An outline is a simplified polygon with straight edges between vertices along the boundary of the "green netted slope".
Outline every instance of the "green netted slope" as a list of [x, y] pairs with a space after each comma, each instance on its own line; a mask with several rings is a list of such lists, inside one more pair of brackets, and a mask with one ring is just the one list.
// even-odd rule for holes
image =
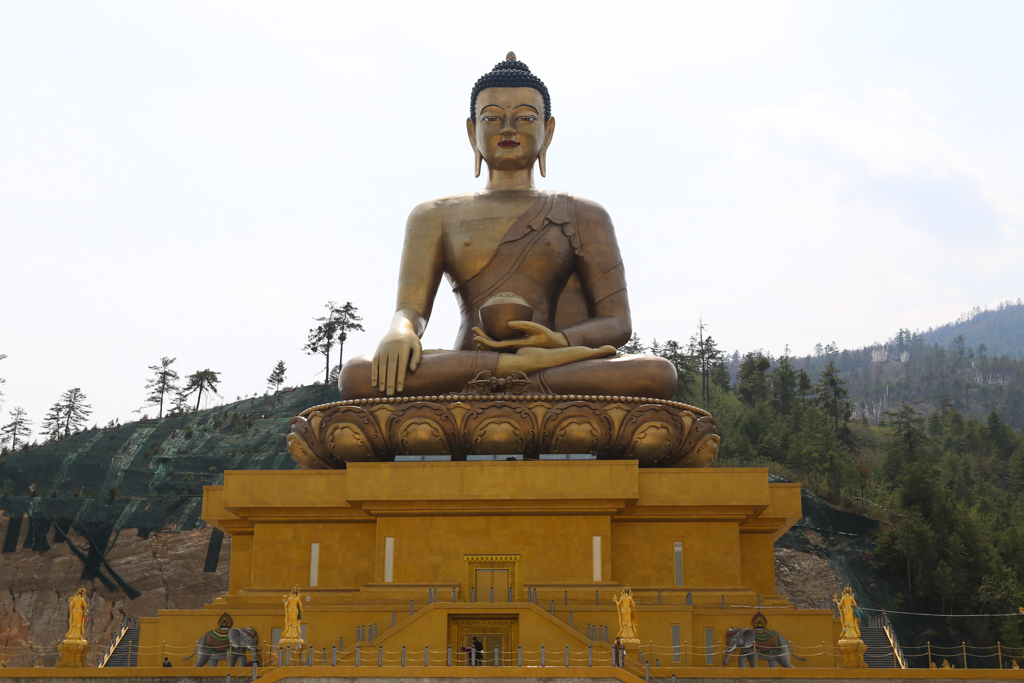
[[253, 398], [183, 416], [134, 422], [110, 428], [90, 429], [66, 439], [14, 452], [0, 459], [0, 510], [12, 519], [5, 543], [18, 538], [17, 529], [12, 535], [11, 526], [19, 526], [25, 514], [32, 529], [24, 543], [40, 551], [48, 547], [47, 537], [60, 538], [61, 534], [49, 534], [54, 523], [63, 531], [73, 525], [89, 530], [97, 544], [105, 547], [111, 531], [137, 527], [142, 535], [165, 529], [179, 531], [199, 527], [203, 486], [221, 484], [224, 470], [253, 469], [295, 469], [284, 440], [290, 429], [289, 418], [311, 406], [339, 399], [336, 386], [315, 385]]
[[[907, 595], [907, 584], [884, 566], [875, 556], [875, 539], [879, 530], [879, 522], [866, 516], [834, 508], [805, 488], [802, 492], [803, 520], [776, 542], [776, 546], [814, 554], [824, 559], [843, 582], [853, 589], [859, 606], [866, 609], [866, 617], [878, 615], [875, 610], [886, 610], [906, 654], [922, 653], [929, 640], [935, 653], [946, 653], [959, 649], [965, 640], [971, 647], [971, 641], [950, 626], [946, 618], [921, 615], [939, 613], [939, 607]], [[968, 654], [970, 668], [991, 668], [996, 666], [995, 659], [978, 657]], [[927, 657], [914, 655], [908, 664], [913, 667], [927, 667]], [[963, 658], [952, 659], [958, 668]], [[830, 603], [829, 596], [822, 596], [826, 606]], [[918, 615], [905, 615], [897, 612], [914, 612]], [[771, 474], [772, 481], [783, 481]]]

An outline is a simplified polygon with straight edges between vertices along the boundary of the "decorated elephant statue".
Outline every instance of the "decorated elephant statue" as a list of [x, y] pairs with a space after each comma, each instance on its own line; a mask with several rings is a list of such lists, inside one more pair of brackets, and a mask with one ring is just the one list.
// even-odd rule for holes
[[186, 660], [196, 656], [195, 667], [202, 667], [208, 662], [212, 662], [211, 666], [216, 667], [220, 661], [229, 660], [229, 666], [236, 666], [241, 658], [241, 666], [250, 666], [248, 654], [251, 653], [253, 662], [256, 662], [258, 651], [258, 635], [252, 627], [243, 629], [235, 628], [220, 628], [209, 631], [197, 641], [195, 652], [181, 659]]
[[777, 664], [787, 668], [791, 667], [790, 656], [805, 662], [805, 659], [793, 653], [789, 642], [784, 636], [776, 631], [767, 629], [755, 630], [751, 628], [730, 628], [726, 634], [727, 643], [723, 663], [727, 666], [733, 653], [738, 649], [739, 668], [743, 668], [745, 664], [753, 668], [757, 668], [757, 661], [760, 659], [769, 661], [770, 667], [774, 668]]

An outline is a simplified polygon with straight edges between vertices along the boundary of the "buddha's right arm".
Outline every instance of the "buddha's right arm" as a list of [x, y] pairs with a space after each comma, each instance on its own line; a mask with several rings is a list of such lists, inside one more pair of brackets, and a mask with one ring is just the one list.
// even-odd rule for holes
[[380, 343], [374, 355], [371, 372], [371, 385], [389, 394], [403, 390], [407, 370], [415, 371], [420, 361], [422, 350], [420, 339], [425, 330], [444, 268], [441, 219], [428, 202], [415, 208], [407, 221], [400, 267], [396, 311], [389, 330]]

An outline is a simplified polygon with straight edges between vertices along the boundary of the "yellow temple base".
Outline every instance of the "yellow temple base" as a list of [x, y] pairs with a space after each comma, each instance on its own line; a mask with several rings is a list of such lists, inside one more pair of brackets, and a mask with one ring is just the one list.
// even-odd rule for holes
[[619, 621], [612, 598], [630, 584], [638, 608], [640, 650], [626, 653], [633, 666], [720, 667], [728, 629], [748, 627], [757, 612], [790, 641], [795, 654], [816, 652], [813, 663], [794, 661], [795, 666], [837, 667], [834, 647], [840, 627], [831, 610], [800, 610], [775, 593], [774, 542], [802, 517], [799, 484], [769, 484], [766, 469], [639, 469], [635, 461], [512, 461], [359, 463], [337, 471], [234, 471], [225, 473], [224, 485], [205, 488], [203, 518], [232, 536], [229, 591], [201, 610], [162, 610], [157, 618], [141, 619], [139, 667], [160, 665], [163, 654], [189, 652], [226, 611], [239, 628], [253, 627], [258, 635], [261, 665], [272, 664], [284, 619], [283, 598], [296, 585], [301, 592], [304, 657], [312, 651], [315, 664], [355, 665], [357, 648], [361, 665], [396, 664], [403, 651], [409, 665], [446, 664], [450, 645], [453, 666], [472, 664], [472, 637], [483, 642], [483, 665], [493, 665], [496, 647], [499, 664], [565, 665], [567, 647], [572, 665], [609, 664]]

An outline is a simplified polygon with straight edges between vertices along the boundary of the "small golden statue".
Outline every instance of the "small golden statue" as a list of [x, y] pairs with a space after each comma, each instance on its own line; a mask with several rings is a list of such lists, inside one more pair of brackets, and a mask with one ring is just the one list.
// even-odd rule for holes
[[838, 642], [841, 658], [840, 668], [866, 668], [867, 664], [862, 657], [867, 648], [861, 637], [859, 622], [862, 615], [858, 607], [851, 587], [849, 585], [844, 588], [842, 597], [834, 594], [832, 599], [838, 608], [843, 629]]
[[1012, 661], [1012, 669], [1017, 670], [1021, 669], [1020, 668], [1018, 665], [1017, 661], [1015, 659], [1010, 661]]
[[85, 596], [85, 588], [81, 586], [69, 600], [69, 628], [63, 641], [58, 645], [58, 649], [61, 654], [61, 667], [86, 667], [86, 656], [90, 649], [84, 633], [88, 608]]
[[945, 659], [944, 658], [943, 663], [941, 668], [944, 669], [955, 669], [955, 665], [951, 665], [949, 661]]
[[285, 617], [285, 623], [278, 644], [280, 649], [289, 648], [294, 656], [302, 650], [304, 643], [301, 631], [302, 614], [301, 609], [301, 599], [297, 585], [291, 592], [283, 598]]
[[842, 638], [851, 639], [860, 639], [861, 635], [859, 623], [861, 614], [850, 586], [844, 588], [842, 597], [837, 600], [840, 612], [840, 616], [843, 627]]
[[617, 609], [620, 629], [616, 637], [627, 650], [639, 648], [640, 644], [637, 631], [638, 624], [635, 603], [631, 593], [631, 588], [627, 585], [620, 596], [612, 597]]

